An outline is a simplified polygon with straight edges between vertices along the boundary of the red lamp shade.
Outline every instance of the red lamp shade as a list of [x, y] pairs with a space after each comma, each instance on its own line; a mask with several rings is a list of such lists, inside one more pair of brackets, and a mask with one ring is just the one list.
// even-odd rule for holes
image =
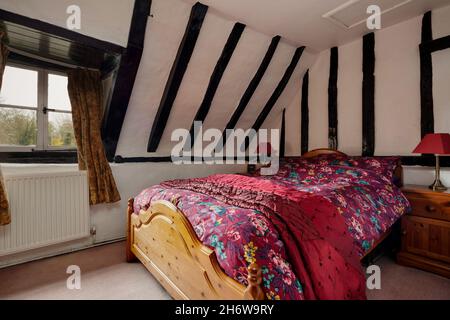
[[413, 153], [428, 154], [432, 154], [443, 155], [450, 154], [450, 134], [446, 133], [439, 133], [435, 134], [427, 134], [422, 140], [419, 144], [414, 150]]
[[271, 145], [268, 141], [267, 143], [260, 143], [257, 148], [257, 154], [262, 155], [270, 156], [271, 154]]

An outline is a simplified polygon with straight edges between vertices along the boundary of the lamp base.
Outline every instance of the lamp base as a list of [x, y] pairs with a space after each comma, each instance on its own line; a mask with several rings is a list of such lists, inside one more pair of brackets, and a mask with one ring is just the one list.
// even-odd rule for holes
[[440, 180], [441, 179], [436, 179], [433, 184], [428, 187], [434, 191], [446, 191], [448, 188], [445, 186], [443, 184]]

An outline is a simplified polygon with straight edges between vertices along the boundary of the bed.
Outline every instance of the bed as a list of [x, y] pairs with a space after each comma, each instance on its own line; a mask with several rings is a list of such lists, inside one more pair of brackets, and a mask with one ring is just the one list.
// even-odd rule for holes
[[[271, 177], [247, 175], [216, 175], [208, 178], [177, 180], [144, 190], [137, 198], [128, 200], [127, 261], [141, 261], [173, 298], [178, 299], [360, 299], [365, 297], [365, 284], [360, 261], [375, 248], [389, 233], [393, 224], [409, 209], [409, 205], [398, 187], [402, 178], [402, 167], [392, 159], [387, 159], [391, 166], [386, 174], [379, 161], [368, 158], [355, 160], [340, 152], [327, 149], [309, 151], [301, 157], [288, 159], [281, 165], [279, 173]], [[349, 195], [345, 200], [342, 195]]]

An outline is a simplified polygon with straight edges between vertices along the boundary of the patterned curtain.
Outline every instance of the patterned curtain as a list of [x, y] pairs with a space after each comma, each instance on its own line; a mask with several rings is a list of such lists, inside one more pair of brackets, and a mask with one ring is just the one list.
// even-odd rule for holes
[[0, 226], [9, 224], [11, 221], [10, 210], [5, 187], [4, 185], [2, 173], [0, 167]]
[[[1, 170], [0, 166], [0, 225], [5, 225], [10, 223], [11, 221], [9, 205], [5, 187]], [[9, 52], [2, 40], [4, 33], [0, 31], [0, 90], [1, 88], [3, 75], [6, 63], [7, 57]]]
[[107, 160], [102, 141], [100, 128], [101, 128], [102, 101], [103, 97], [100, 72], [81, 69], [75, 69], [68, 72], [68, 91], [72, 108], [73, 125], [78, 151], [78, 161], [80, 170], [87, 170], [89, 180], [90, 204], [93, 205], [103, 203], [112, 203], [120, 200], [120, 196], [115, 183], [110, 166]]

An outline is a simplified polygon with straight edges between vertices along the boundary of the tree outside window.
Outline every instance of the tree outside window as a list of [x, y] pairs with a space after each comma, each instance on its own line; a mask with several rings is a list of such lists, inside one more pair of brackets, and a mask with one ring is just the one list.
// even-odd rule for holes
[[32, 68], [9, 63], [5, 69], [2, 89], [0, 93], [0, 150], [17, 151], [68, 149], [76, 149], [76, 143], [73, 130], [71, 108], [70, 102], [67, 90], [67, 75], [39, 68]]

